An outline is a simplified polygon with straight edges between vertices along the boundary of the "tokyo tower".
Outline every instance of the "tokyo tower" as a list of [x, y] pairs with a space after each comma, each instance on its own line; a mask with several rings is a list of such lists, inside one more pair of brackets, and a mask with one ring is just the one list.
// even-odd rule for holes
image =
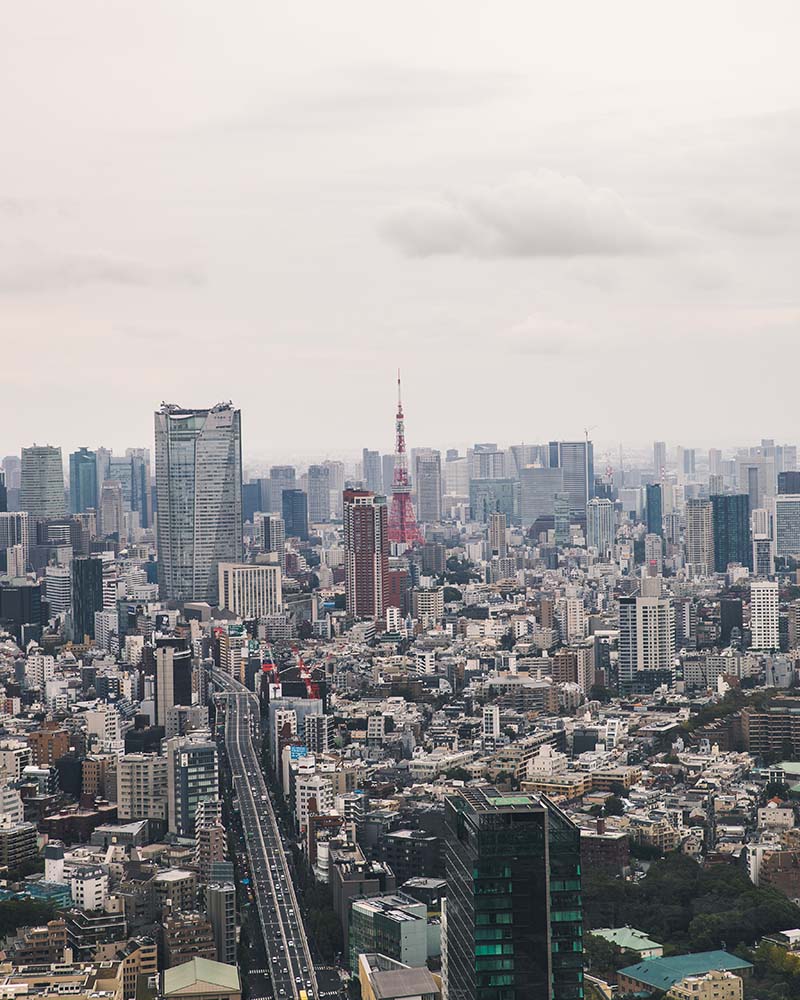
[[411, 499], [411, 487], [409, 478], [404, 431], [404, 416], [402, 407], [400, 373], [398, 369], [397, 387], [398, 391], [398, 402], [396, 418], [396, 444], [391, 503], [388, 526], [389, 542], [402, 543], [410, 546], [423, 540], [417, 524]]

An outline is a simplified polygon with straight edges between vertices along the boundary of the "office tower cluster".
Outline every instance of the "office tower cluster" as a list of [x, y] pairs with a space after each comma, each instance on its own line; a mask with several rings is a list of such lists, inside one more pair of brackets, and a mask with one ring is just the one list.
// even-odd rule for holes
[[[273, 464], [250, 457], [265, 449], [231, 402], [196, 409], [163, 403], [154, 414], [154, 439], [116, 453], [104, 446], [27, 445], [2, 460], [0, 483], [0, 697], [5, 709], [0, 751], [0, 857], [10, 898], [41, 899], [58, 907], [47, 926], [22, 929], [4, 950], [15, 968], [56, 966], [60, 976], [110, 975], [114, 1000], [135, 1000], [140, 977], [158, 975], [184, 996], [237, 1000], [243, 973], [250, 996], [321, 1000], [341, 991], [340, 973], [359, 980], [363, 997], [579, 999], [593, 989], [644, 994], [656, 982], [679, 998], [731, 985], [748, 962], [723, 948], [662, 959], [657, 951], [687, 949], [687, 935], [652, 942], [656, 929], [626, 927], [628, 913], [601, 908], [603, 878], [637, 893], [651, 858], [713, 874], [733, 855], [754, 888], [793, 886], [800, 850], [790, 795], [800, 739], [800, 474], [795, 447], [768, 440], [736, 449], [657, 441], [646, 448], [601, 448], [588, 435], [507, 445], [487, 438], [462, 449], [409, 439], [399, 383], [392, 453], [363, 445], [294, 457], [275, 447]], [[649, 954], [598, 969], [590, 934]], [[242, 927], [264, 962], [236, 971]], [[764, 906], [765, 935], [791, 934], [779, 908]], [[310, 892], [320, 907], [311, 920], [302, 901]]]

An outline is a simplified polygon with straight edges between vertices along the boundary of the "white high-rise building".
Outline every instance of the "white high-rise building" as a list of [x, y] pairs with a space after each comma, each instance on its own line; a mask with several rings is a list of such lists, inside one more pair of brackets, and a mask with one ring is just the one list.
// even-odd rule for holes
[[283, 609], [281, 567], [276, 564], [249, 564], [221, 562], [218, 566], [218, 584], [219, 606], [230, 611], [244, 619], [261, 618], [281, 613]]
[[608, 558], [613, 549], [615, 534], [615, 514], [613, 502], [606, 498], [593, 498], [588, 503], [586, 508], [587, 528], [587, 547], [596, 549], [601, 558]]
[[46, 598], [50, 607], [51, 615], [62, 614], [70, 609], [72, 596], [71, 583], [71, 572], [69, 567], [55, 566], [46, 566], [44, 579]]
[[166, 820], [168, 813], [168, 762], [166, 757], [153, 754], [133, 753], [120, 756], [118, 764], [118, 812], [120, 820], [131, 821], [146, 819]]
[[240, 411], [225, 402], [210, 409], [186, 409], [166, 403], [155, 415], [156, 483], [158, 502], [157, 531], [159, 583], [163, 598], [187, 601], [205, 601], [218, 604], [219, 563], [241, 563], [243, 548], [241, 436]]
[[619, 603], [620, 625], [619, 650], [619, 679], [621, 692], [651, 691], [665, 681], [670, 680], [674, 672], [675, 648], [675, 610], [671, 599], [654, 596], [622, 598]]
[[319, 814], [328, 814], [334, 811], [335, 792], [332, 781], [315, 772], [311, 774], [298, 774], [295, 783], [296, 816], [300, 830], [304, 831], [307, 827], [309, 814], [313, 812]]
[[704, 576], [713, 574], [715, 565], [714, 550], [713, 509], [711, 501], [702, 499], [689, 499], [686, 504], [686, 560], [696, 576]]
[[20, 499], [20, 506], [34, 518], [55, 518], [64, 516], [67, 512], [61, 448], [57, 447], [35, 445], [31, 447], [22, 449]]
[[482, 723], [482, 734], [485, 739], [495, 740], [501, 735], [500, 722], [500, 710], [498, 705], [494, 704], [489, 704], [483, 706]]
[[587, 634], [588, 624], [585, 606], [582, 600], [576, 597], [559, 598], [556, 607], [556, 617], [558, 622], [562, 640], [566, 644], [572, 644], [585, 638]]
[[779, 584], [774, 581], [764, 581], [760, 580], [752, 582], [750, 592], [750, 615], [751, 649], [761, 651], [776, 650], [780, 648], [779, 609]]

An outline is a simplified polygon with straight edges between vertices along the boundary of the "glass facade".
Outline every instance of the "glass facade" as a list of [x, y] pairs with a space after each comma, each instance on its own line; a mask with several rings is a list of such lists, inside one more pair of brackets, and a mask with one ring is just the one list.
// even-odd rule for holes
[[90, 509], [97, 509], [98, 505], [97, 472], [96, 454], [86, 448], [81, 448], [76, 452], [72, 453], [69, 458], [70, 474], [70, 510], [74, 513], [82, 513]]
[[715, 572], [726, 572], [729, 563], [738, 563], [752, 569], [752, 551], [750, 541], [750, 502], [747, 494], [729, 494], [711, 495], [713, 523]]
[[528, 1000], [535, 997], [550, 1000], [580, 1000], [583, 996], [583, 942], [579, 830], [546, 799], [527, 794], [505, 795], [492, 787], [469, 789], [445, 800], [447, 887], [445, 958], [449, 1000]]
[[652, 534], [663, 535], [662, 516], [662, 490], [660, 484], [648, 484], [646, 487], [646, 511], [647, 533]]
[[224, 404], [209, 410], [184, 410], [168, 405], [155, 415], [156, 477], [158, 504], [157, 534], [159, 582], [163, 599], [202, 600], [216, 605], [218, 598], [218, 563], [242, 561], [242, 493], [240, 412]]
[[786, 495], [775, 497], [775, 555], [779, 557], [800, 556], [800, 495]]

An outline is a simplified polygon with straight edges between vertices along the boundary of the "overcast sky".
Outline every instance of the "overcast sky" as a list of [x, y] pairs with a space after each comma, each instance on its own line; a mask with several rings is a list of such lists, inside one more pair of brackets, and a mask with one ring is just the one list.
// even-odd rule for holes
[[152, 443], [152, 412], [162, 399], [196, 407], [230, 398], [243, 409], [244, 452], [252, 458], [321, 455], [392, 445], [395, 369], [403, 368], [409, 445], [571, 438], [590, 425], [597, 442], [666, 440], [690, 446], [776, 439], [796, 442], [795, 381], [800, 358], [798, 268], [800, 241], [800, 4], [788, 2], [478, 2], [471, 0], [360, 2], [24, 0], [5, 4], [0, 31], [0, 455], [30, 443], [124, 447]]

